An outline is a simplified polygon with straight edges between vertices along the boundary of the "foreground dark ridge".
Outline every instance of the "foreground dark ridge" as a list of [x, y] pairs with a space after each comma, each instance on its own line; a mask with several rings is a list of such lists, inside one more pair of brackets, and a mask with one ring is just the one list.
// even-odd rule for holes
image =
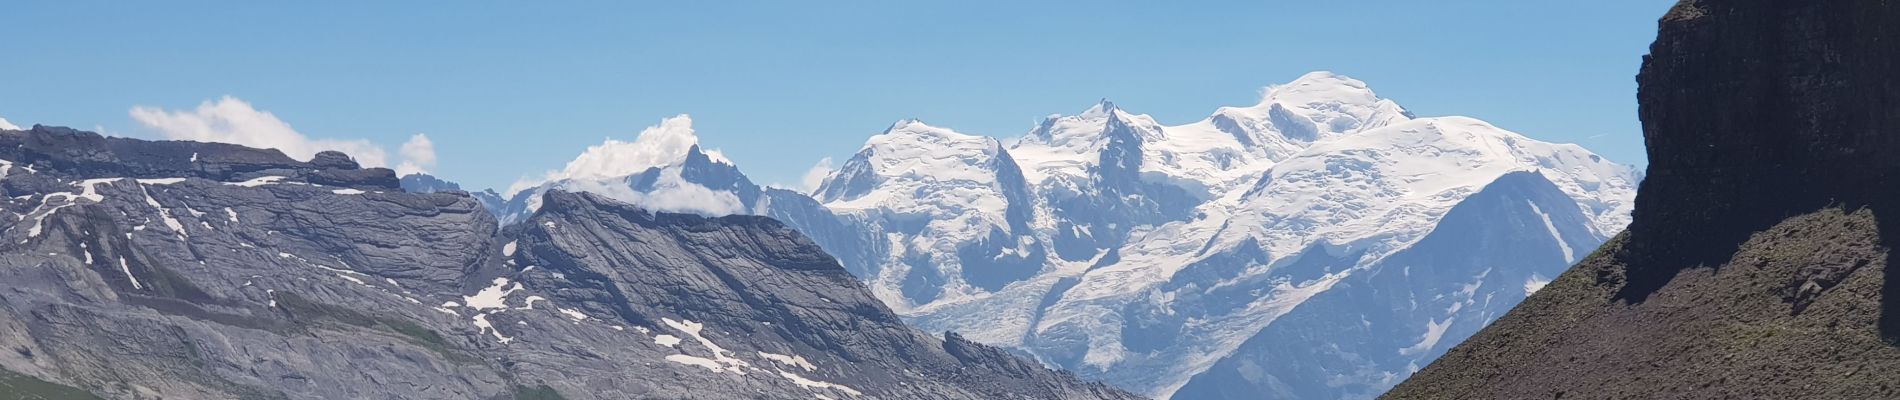
[[768, 218], [655, 214], [593, 195], [552, 192], [529, 221], [503, 230], [467, 193], [403, 193], [389, 169], [362, 169], [342, 153], [322, 153], [309, 163], [292, 160], [275, 151], [218, 144], [140, 141], [38, 125], [29, 131], [0, 131], [0, 246], [0, 356], [0, 398], [70, 398], [84, 393], [105, 398], [329, 398], [810, 399], [1125, 399], [1133, 397], [950, 335], [939, 339], [907, 327], [835, 261], [798, 233]]
[[1763, 0], [1680, 1], [1661, 21], [1660, 32], [1639, 76], [1641, 112], [1651, 162], [1630, 229], [1495, 323], [1387, 394], [1388, 398], [1892, 398], [1900, 392], [1900, 349], [1893, 344], [1900, 331], [1900, 280], [1891, 269], [1900, 222], [1900, 86], [1900, 2], [1864, 0], [1809, 2]]

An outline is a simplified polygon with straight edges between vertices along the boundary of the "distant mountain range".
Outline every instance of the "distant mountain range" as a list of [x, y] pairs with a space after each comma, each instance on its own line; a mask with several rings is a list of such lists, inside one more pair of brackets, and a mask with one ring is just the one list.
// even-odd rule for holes
[[[503, 225], [529, 221], [551, 192], [580, 190], [658, 210], [766, 215], [802, 232], [868, 285], [872, 294], [916, 326], [1006, 348], [1080, 375], [1160, 398], [1368, 398], [1382, 393], [1533, 293], [1628, 224], [1640, 173], [1574, 145], [1545, 143], [1465, 117], [1418, 117], [1349, 77], [1319, 71], [1267, 89], [1259, 105], [1220, 108], [1204, 120], [1171, 126], [1104, 101], [1076, 115], [1048, 116], [1021, 138], [1001, 139], [966, 134], [914, 120], [899, 121], [875, 136], [810, 193], [756, 185], [730, 161], [695, 145], [632, 168], [626, 176], [560, 177], [514, 193], [475, 193]], [[445, 184], [419, 178], [403, 181], [412, 190], [441, 190]]]

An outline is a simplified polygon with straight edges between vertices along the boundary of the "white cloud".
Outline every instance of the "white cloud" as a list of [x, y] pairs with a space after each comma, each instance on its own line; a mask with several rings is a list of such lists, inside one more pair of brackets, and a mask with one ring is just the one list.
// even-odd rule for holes
[[635, 191], [622, 180], [576, 180], [566, 181], [559, 186], [562, 190], [591, 192], [631, 204], [652, 212], [691, 213], [714, 217], [746, 213], [744, 205], [733, 193], [713, 190], [684, 180], [678, 168], [670, 168], [662, 171], [654, 184], [653, 190], [646, 192]]
[[801, 189], [804, 193], [809, 194], [814, 193], [822, 183], [824, 179], [830, 175], [835, 169], [832, 164], [833, 162], [830, 157], [823, 158], [803, 175], [801, 179]]
[[241, 99], [226, 96], [214, 101], [205, 101], [194, 110], [168, 111], [148, 106], [134, 106], [129, 115], [136, 121], [170, 139], [230, 143], [253, 147], [278, 149], [294, 159], [310, 160], [316, 153], [327, 150], [343, 151], [365, 166], [379, 167], [388, 165], [386, 151], [367, 140], [312, 139], [302, 134], [269, 112], [257, 110]]
[[399, 154], [404, 160], [395, 169], [398, 176], [405, 176], [413, 174], [426, 173], [436, 165], [437, 160], [433, 142], [424, 134], [415, 134], [399, 148]]
[[[677, 164], [683, 161], [689, 149], [698, 143], [690, 116], [682, 114], [662, 120], [659, 125], [646, 128], [631, 142], [608, 138], [600, 145], [590, 146], [561, 170], [548, 172], [540, 179], [522, 179], [513, 184], [506, 192], [510, 195], [549, 182], [565, 180], [603, 180], [622, 177], [645, 171], [650, 168]], [[707, 150], [708, 156], [721, 162], [728, 162], [718, 152]]]
[[11, 130], [21, 130], [22, 128], [18, 126], [14, 125], [4, 118], [0, 118], [0, 129]]
[[[138, 123], [168, 139], [230, 143], [253, 147], [278, 149], [290, 157], [301, 160], [309, 160], [318, 152], [332, 150], [344, 152], [366, 167], [386, 167], [391, 165], [388, 153], [384, 148], [368, 140], [355, 139], [312, 138], [299, 132], [269, 112], [256, 109], [249, 102], [230, 96], [225, 96], [213, 101], [204, 101], [192, 110], [169, 111], [154, 107], [136, 106], [129, 111], [130, 116]], [[403, 164], [418, 171], [434, 166], [435, 160], [432, 143], [423, 135], [415, 135], [402, 149]]]

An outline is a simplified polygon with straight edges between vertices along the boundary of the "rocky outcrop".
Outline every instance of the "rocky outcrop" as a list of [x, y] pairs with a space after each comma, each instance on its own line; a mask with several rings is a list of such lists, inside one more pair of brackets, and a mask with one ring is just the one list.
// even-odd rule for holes
[[1900, 4], [1881, 1], [1792, 2], [1765, 0], [1683, 0], [1661, 19], [1661, 30], [1639, 77], [1641, 111], [1651, 164], [1640, 191], [1630, 229], [1507, 315], [1386, 395], [1390, 398], [1539, 398], [1577, 396], [1593, 398], [1894, 398], [1900, 352], [1895, 343], [1900, 287], [1890, 269], [1900, 211], [1895, 169], [1900, 169], [1900, 86], [1891, 78], [1900, 68]]
[[189, 142], [146, 142], [36, 125], [29, 131], [0, 131], [0, 221], [0, 344], [0, 387], [29, 388], [46, 396], [96, 395], [105, 398], [385, 398], [498, 399], [766, 398], [1119, 399], [1130, 396], [955, 337], [938, 338], [907, 327], [818, 245], [774, 220], [761, 217], [714, 218], [650, 212], [593, 195], [551, 191], [529, 219], [505, 229], [466, 191], [405, 192], [391, 170], [361, 168], [338, 152], [300, 163], [275, 151]]

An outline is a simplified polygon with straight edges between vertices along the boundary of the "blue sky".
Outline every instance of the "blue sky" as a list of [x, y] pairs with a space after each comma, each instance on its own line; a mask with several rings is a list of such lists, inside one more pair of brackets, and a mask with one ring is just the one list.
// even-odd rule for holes
[[1633, 78], [1654, 34], [1656, 20], [1673, 0], [1541, 2], [1476, 0], [1435, 2], [1387, 1], [1066, 2], [1037, 1], [569, 3], [551, 6], [528, 2], [341, 2], [318, 4], [278, 2], [30, 2], [0, 6], [8, 22], [0, 25], [0, 116], [18, 124], [64, 125], [135, 137], [160, 137], [128, 115], [135, 105], [180, 111], [229, 95], [270, 113], [309, 137], [368, 140], [392, 153], [415, 133], [427, 133], [440, 160], [432, 172], [475, 188], [503, 186], [560, 166], [607, 136], [627, 140], [669, 115], [690, 114], [704, 146], [720, 149], [758, 182], [792, 184], [821, 157], [844, 158], [897, 119], [911, 118], [973, 134], [1018, 137], [1043, 115], [1080, 112], [1102, 97], [1171, 125], [1199, 120], [1220, 106], [1254, 104], [1262, 87], [1326, 69], [1364, 80], [1376, 91], [1423, 116], [1468, 115], [1542, 140], [1579, 143], [1618, 162], [1644, 163]]

